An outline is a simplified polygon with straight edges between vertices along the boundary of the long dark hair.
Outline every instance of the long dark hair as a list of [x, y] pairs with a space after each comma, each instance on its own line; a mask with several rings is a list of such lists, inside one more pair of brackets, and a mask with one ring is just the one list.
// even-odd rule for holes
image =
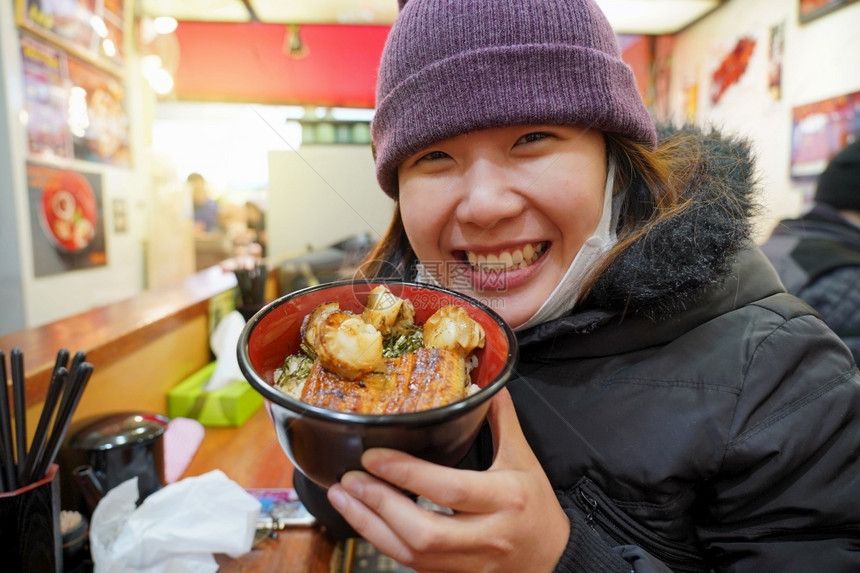
[[[665, 137], [655, 149], [617, 135], [605, 134], [608, 155], [616, 165], [615, 193], [626, 193], [616, 230], [618, 242], [592, 271], [585, 284], [584, 295], [588, 293], [596, 280], [622, 252], [657, 225], [680, 214], [690, 207], [691, 200], [686, 191], [700, 164], [701, 144], [694, 135], [682, 132]], [[417, 259], [404, 230], [399, 202], [395, 204], [394, 216], [387, 231], [375, 248], [360, 265], [361, 272], [368, 277], [394, 277], [406, 280], [414, 280]]]
[[388, 228], [382, 238], [373, 249], [358, 266], [358, 274], [367, 278], [390, 278], [410, 281], [415, 279], [417, 259], [406, 234], [400, 211], [400, 203], [396, 200], [393, 216]]

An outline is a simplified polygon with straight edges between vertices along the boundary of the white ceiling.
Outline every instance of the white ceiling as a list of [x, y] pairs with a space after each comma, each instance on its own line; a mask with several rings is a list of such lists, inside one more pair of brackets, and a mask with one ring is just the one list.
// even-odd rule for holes
[[[152, 17], [171, 16], [179, 20], [214, 21], [246, 21], [250, 19], [246, 1], [252, 8], [253, 12], [260, 21], [270, 23], [291, 23], [390, 24], [397, 15], [397, 0], [142, 0], [143, 13]], [[677, 32], [716, 8], [724, 0], [596, 0], [607, 15], [616, 32], [620, 34], [665, 34]]]

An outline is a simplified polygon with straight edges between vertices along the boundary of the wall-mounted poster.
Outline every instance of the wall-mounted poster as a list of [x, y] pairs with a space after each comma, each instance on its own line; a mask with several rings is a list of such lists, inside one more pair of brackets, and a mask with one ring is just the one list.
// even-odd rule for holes
[[68, 158], [73, 156], [71, 136], [68, 123], [68, 75], [66, 55], [58, 48], [25, 35], [21, 36], [22, 67], [27, 129], [28, 150], [30, 154]]
[[846, 145], [860, 138], [860, 91], [813, 103], [795, 107], [792, 111], [792, 127], [791, 176], [796, 178], [815, 177], [823, 171], [832, 157]]
[[827, 14], [841, 7], [852, 3], [857, 0], [799, 0], [799, 19], [801, 23], [805, 23], [811, 21]]
[[124, 0], [15, 0], [18, 25], [52, 42], [79, 57], [103, 67], [118, 75], [122, 75], [122, 67], [125, 61], [124, 46]]
[[55, 275], [59, 273], [107, 265], [107, 260], [102, 201], [102, 176], [99, 174], [27, 162], [27, 174], [33, 254], [34, 273], [36, 277]]
[[26, 34], [21, 34], [22, 65], [29, 154], [46, 159], [57, 157], [68, 159], [73, 158], [125, 167], [131, 165], [129, 130], [129, 119], [126, 109], [124, 86], [119, 79], [101, 69], [70, 56], [53, 45]]
[[675, 36], [668, 35], [656, 36], [655, 42], [654, 73], [654, 98], [653, 113], [657, 121], [666, 122], [670, 117], [670, 84], [671, 78], [672, 56], [674, 50]]
[[711, 103], [718, 104], [727, 90], [739, 82], [746, 71], [756, 45], [755, 38], [748, 36], [738, 39], [731, 51], [723, 57], [717, 68], [712, 74], [710, 95]]
[[773, 100], [780, 100], [782, 93], [782, 72], [785, 36], [785, 27], [783, 22], [770, 28], [770, 40], [768, 54], [768, 91]]
[[115, 77], [97, 68], [84, 63], [74, 58], [69, 58], [68, 64], [69, 82], [69, 128], [72, 134], [75, 158], [121, 166], [130, 166], [129, 118], [125, 106], [125, 91], [122, 83]]
[[698, 112], [698, 82], [693, 81], [685, 87], [684, 93], [686, 102], [685, 107], [685, 113], [687, 123], [695, 123]]

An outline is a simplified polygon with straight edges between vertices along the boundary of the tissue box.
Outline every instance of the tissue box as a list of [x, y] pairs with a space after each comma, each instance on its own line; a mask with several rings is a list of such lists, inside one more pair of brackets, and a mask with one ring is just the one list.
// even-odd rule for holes
[[205, 426], [240, 426], [263, 404], [263, 397], [245, 380], [238, 380], [220, 389], [210, 392], [204, 391], [203, 387], [211, 377], [217, 362], [212, 362], [175, 386], [167, 393], [167, 408], [169, 417], [183, 417], [196, 419]]

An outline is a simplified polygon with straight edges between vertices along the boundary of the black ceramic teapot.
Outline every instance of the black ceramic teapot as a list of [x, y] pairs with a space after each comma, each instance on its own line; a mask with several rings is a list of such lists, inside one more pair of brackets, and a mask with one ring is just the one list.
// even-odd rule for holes
[[133, 412], [124, 412], [90, 418], [74, 424], [69, 437], [58, 459], [61, 469], [63, 508], [81, 510], [90, 514], [99, 497], [114, 487], [133, 477], [138, 477], [139, 504], [149, 495], [164, 486], [164, 458], [163, 435], [169, 420], [160, 414]]

